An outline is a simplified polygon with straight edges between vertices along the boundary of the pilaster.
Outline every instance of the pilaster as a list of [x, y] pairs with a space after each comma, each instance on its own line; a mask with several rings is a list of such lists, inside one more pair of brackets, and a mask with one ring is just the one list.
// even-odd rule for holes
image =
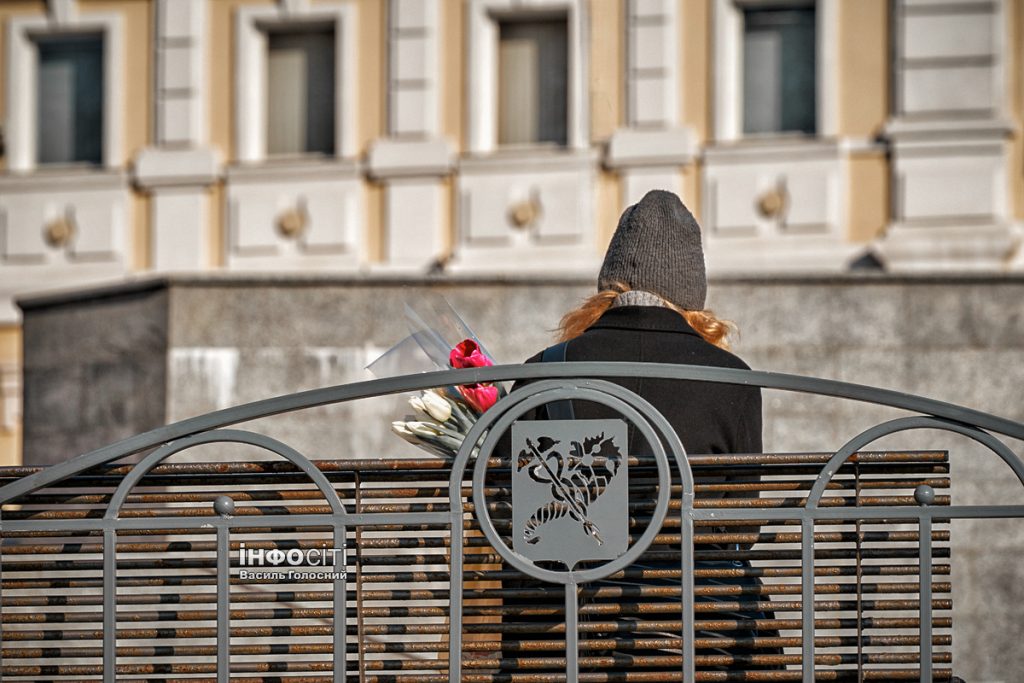
[[972, 270], [1006, 268], [1011, 258], [1015, 240], [1011, 224], [1007, 172], [1012, 128], [1007, 119], [1010, 88], [1006, 86], [1009, 29], [1006, 20], [1006, 0], [963, 0], [954, 4], [944, 0], [896, 0], [894, 7], [894, 88], [893, 115], [884, 130], [892, 149], [892, 214], [887, 235], [877, 246], [892, 270], [951, 268]]
[[379, 139], [372, 145], [368, 157], [368, 174], [384, 186], [384, 232], [383, 269], [422, 270], [444, 255], [448, 227], [444, 210], [446, 190], [443, 181], [454, 166], [454, 149], [439, 133], [440, 44], [440, 5], [438, 0], [390, 0], [388, 7], [388, 137]]
[[152, 268], [158, 272], [205, 269], [213, 265], [209, 247], [210, 216], [208, 187], [220, 178], [220, 165], [213, 150], [209, 148], [205, 110], [208, 96], [204, 68], [207, 58], [207, 0], [156, 0], [155, 31], [156, 76], [154, 98], [155, 146], [141, 151], [135, 161], [135, 183], [142, 190], [151, 193]]

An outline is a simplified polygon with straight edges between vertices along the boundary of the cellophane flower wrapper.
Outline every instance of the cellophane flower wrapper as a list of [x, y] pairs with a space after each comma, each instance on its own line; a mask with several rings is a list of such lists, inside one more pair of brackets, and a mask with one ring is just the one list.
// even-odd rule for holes
[[[493, 359], [472, 330], [441, 295], [427, 295], [405, 305], [405, 316], [410, 334], [366, 367], [375, 376], [380, 378], [455, 368], [484, 367], [494, 364]], [[392, 429], [397, 435], [431, 453], [453, 458], [466, 434], [481, 413], [491, 406], [505, 392], [500, 386], [488, 383], [442, 387], [422, 392], [408, 400], [416, 414], [392, 423]], [[448, 411], [442, 407], [442, 402], [447, 405]]]

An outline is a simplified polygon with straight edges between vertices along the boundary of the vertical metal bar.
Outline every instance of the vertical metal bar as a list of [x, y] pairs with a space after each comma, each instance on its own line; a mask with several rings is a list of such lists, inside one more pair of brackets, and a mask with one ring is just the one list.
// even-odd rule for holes
[[573, 579], [565, 587], [565, 610], [566, 632], [566, 677], [567, 683], [577, 683], [579, 675], [578, 652], [579, 647], [578, 620], [578, 587]]
[[920, 603], [919, 607], [920, 619], [920, 681], [929, 683], [933, 681], [932, 662], [932, 519], [929, 514], [923, 514], [919, 520], [919, 559]]
[[334, 663], [333, 668], [333, 683], [345, 683], [347, 672], [347, 580], [345, 574], [347, 570], [347, 531], [345, 526], [335, 525], [334, 530], [333, 546], [342, 549], [342, 565], [339, 571], [336, 558], [334, 565], [331, 570], [335, 572], [333, 601], [334, 617], [333, 642]]
[[230, 560], [229, 527], [223, 524], [217, 526], [217, 683], [230, 683]]
[[116, 609], [117, 605], [116, 594], [116, 531], [112, 526], [103, 530], [103, 679], [103, 683], [115, 683], [116, 679]]
[[463, 544], [462, 509], [455, 510], [456, 503], [453, 502], [450, 526], [450, 543], [451, 551], [450, 555], [449, 616], [449, 651], [448, 655], [449, 669], [449, 683], [460, 683], [461, 677], [462, 626]]
[[681, 542], [681, 553], [682, 561], [681, 565], [682, 623], [682, 675], [683, 683], [695, 683], [695, 637], [694, 614], [695, 609], [694, 600], [694, 549], [693, 545], [694, 521], [689, 510], [685, 510], [682, 517]]
[[814, 528], [814, 519], [809, 516], [804, 516], [802, 520], [802, 561], [801, 570], [802, 592], [802, 658], [801, 662], [803, 683], [814, 683], [815, 672], [814, 661], [814, 542], [813, 534]]
[[[862, 521], [858, 518], [855, 522], [856, 585], [857, 625], [856, 629], [857, 643], [857, 683], [864, 683], [864, 657], [863, 644], [864, 638], [863, 615], [863, 536]], [[856, 459], [854, 463], [855, 489], [855, 505], [860, 508], [862, 490], [860, 460]]]
[[0, 683], [3, 681], [3, 647], [4, 643], [3, 630], [3, 593], [2, 589], [3, 579], [3, 547], [2, 524], [2, 514], [0, 514]]
[[[360, 570], [356, 577], [355, 593], [356, 609], [356, 629], [357, 641], [356, 646], [357, 654], [358, 676], [360, 683], [365, 683], [366, 677], [365, 655], [366, 645], [363, 594], [363, 577]], [[361, 495], [362, 487], [362, 481], [358, 469], [354, 474], [355, 509], [357, 513], [363, 512]], [[362, 526], [357, 525], [355, 529], [355, 544], [357, 556], [357, 565], [361, 568], [362, 552]]]

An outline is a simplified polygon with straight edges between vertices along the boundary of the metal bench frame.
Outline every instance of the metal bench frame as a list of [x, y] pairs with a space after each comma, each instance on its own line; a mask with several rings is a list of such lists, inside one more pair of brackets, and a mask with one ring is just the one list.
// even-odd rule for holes
[[[654, 518], [663, 520], [668, 502], [668, 468], [675, 467], [682, 480], [682, 548], [692, 547], [694, 523], [713, 520], [749, 520], [750, 510], [718, 508], [712, 511], [693, 507], [694, 481], [685, 452], [667, 421], [640, 397], [606, 380], [621, 377], [646, 377], [739, 384], [855, 400], [911, 411], [919, 415], [886, 421], [859, 434], [835, 451], [818, 475], [803, 507], [758, 510], [758, 519], [799, 522], [802, 536], [802, 662], [814, 662], [814, 521], [884, 519], [916, 522], [919, 528], [921, 681], [932, 681], [931, 529], [934, 519], [1024, 518], [1024, 505], [930, 506], [932, 492], [919, 486], [917, 507], [826, 508], [819, 505], [831, 478], [852, 455], [884, 436], [907, 430], [934, 429], [958, 433], [981, 444], [1009, 466], [1024, 486], [1024, 461], [991, 433], [1024, 441], [1024, 424], [935, 400], [854, 384], [790, 375], [720, 368], [634, 363], [554, 363], [483, 368], [420, 374], [308, 391], [214, 412], [137, 435], [0, 487], [0, 504], [11, 503], [37, 490], [97, 466], [149, 451], [121, 482], [102, 519], [0, 520], [0, 531], [98, 531], [103, 535], [103, 681], [115, 681], [116, 639], [116, 537], [119, 530], [214, 527], [217, 535], [217, 682], [230, 681], [229, 624], [230, 528], [296, 526], [295, 516], [234, 517], [227, 506], [207, 516], [182, 519], [137, 519], [118, 516], [128, 492], [151, 470], [171, 455], [200, 444], [234, 441], [265, 449], [293, 463], [315, 483], [332, 509], [330, 514], [303, 516], [302, 525], [333, 528], [336, 545], [343, 546], [348, 528], [363, 525], [402, 524], [408, 513], [348, 512], [325, 475], [302, 454], [267, 436], [225, 427], [261, 417], [354, 400], [433, 387], [492, 381], [538, 380], [500, 400], [474, 427], [451, 468], [449, 512], [417, 512], [417, 520], [462, 527], [462, 484], [469, 469], [472, 447], [484, 440], [473, 470], [473, 496], [483, 532], [508, 563], [537, 577], [539, 570], [504, 548], [487, 516], [483, 484], [489, 456], [499, 434], [529, 407], [556, 400], [575, 399], [597, 401], [618, 409], [647, 434], [660, 436], [669, 447], [655, 452], [661, 485]], [[661, 527], [653, 522], [628, 554], [602, 568], [542, 576], [566, 585], [566, 680], [578, 681], [576, 586], [629, 564]], [[682, 552], [683, 682], [694, 682], [693, 555]], [[462, 640], [462, 591], [451, 590], [449, 651], [460, 653]], [[452, 533], [451, 585], [463, 583], [463, 534]], [[334, 613], [345, 614], [346, 589], [344, 578], [334, 582]], [[454, 682], [462, 679], [461, 657], [450, 658], [447, 677]], [[335, 657], [334, 682], [346, 681], [345, 657]], [[345, 629], [333, 629], [334, 652], [345, 652]], [[814, 681], [814, 666], [803, 666], [803, 683]]]

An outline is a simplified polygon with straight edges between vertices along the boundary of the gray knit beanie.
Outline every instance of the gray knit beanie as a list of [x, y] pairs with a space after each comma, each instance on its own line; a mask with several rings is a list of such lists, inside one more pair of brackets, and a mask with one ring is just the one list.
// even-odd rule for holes
[[651, 292], [686, 310], [704, 310], [707, 286], [700, 228], [696, 220], [675, 194], [660, 190], [647, 192], [640, 202], [629, 207], [623, 212], [608, 249], [598, 277], [598, 291], [612, 289], [616, 282], [623, 283], [631, 289]]

